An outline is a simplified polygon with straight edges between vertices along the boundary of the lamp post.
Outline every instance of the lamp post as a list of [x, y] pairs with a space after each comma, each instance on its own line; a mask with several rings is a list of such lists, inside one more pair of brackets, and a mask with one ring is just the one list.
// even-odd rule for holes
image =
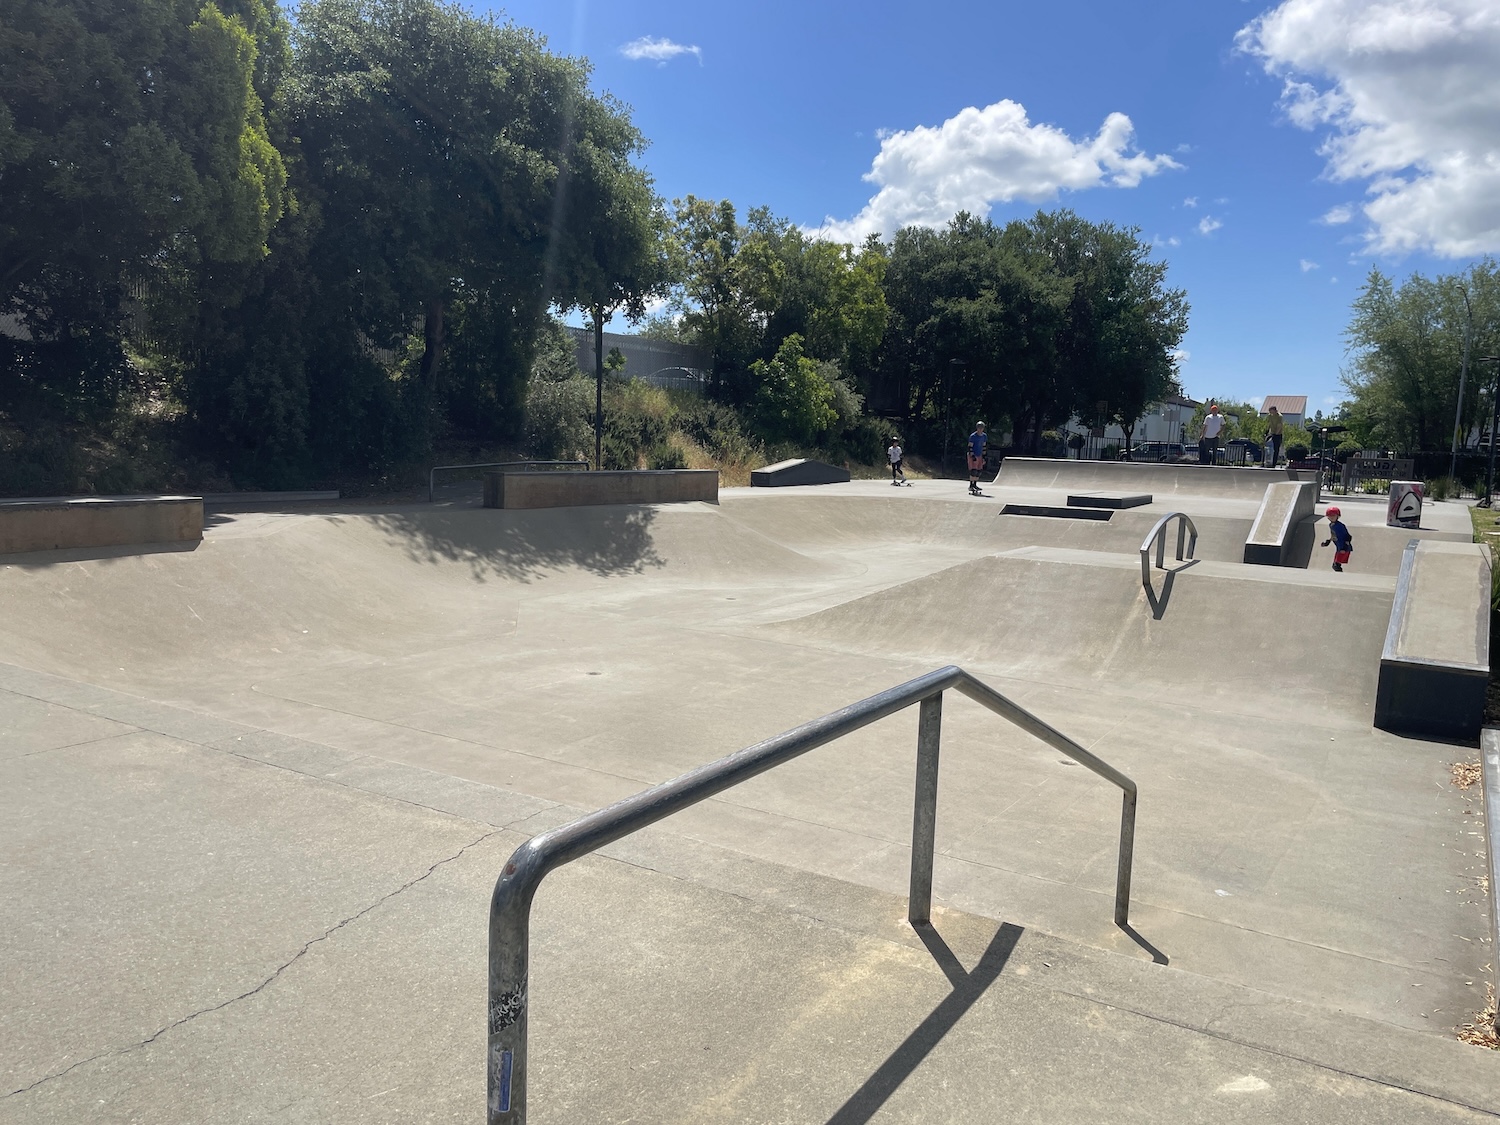
[[1449, 477], [1450, 483], [1456, 479], [1456, 461], [1459, 436], [1462, 424], [1462, 410], [1466, 385], [1467, 370], [1469, 363], [1472, 332], [1472, 311], [1466, 289], [1459, 283], [1458, 289], [1464, 300], [1466, 311], [1466, 325], [1460, 383], [1456, 408]]
[[1496, 378], [1492, 386], [1492, 421], [1490, 433], [1488, 467], [1486, 481], [1486, 496], [1479, 501], [1477, 506], [1487, 508], [1491, 507], [1491, 499], [1494, 488], [1495, 466], [1495, 445], [1497, 425], [1500, 425], [1500, 356], [1478, 356], [1481, 362], [1496, 364]]
[[944, 478], [949, 475], [949, 469], [952, 431], [951, 424], [952, 383], [957, 374], [958, 370], [965, 366], [965, 360], [954, 358], [949, 360], [946, 372], [946, 392], [944, 432], [943, 467]]

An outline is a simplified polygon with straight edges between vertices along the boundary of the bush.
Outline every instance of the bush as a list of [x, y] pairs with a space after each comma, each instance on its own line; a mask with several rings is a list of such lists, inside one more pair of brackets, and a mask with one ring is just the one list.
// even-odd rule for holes
[[1285, 455], [1288, 461], [1296, 461], [1306, 459], [1309, 453], [1309, 449], [1306, 445], [1298, 443], [1289, 445], [1285, 449]]
[[676, 441], [668, 441], [659, 444], [652, 448], [648, 455], [648, 468], [655, 470], [685, 469], [689, 467], [686, 453]]
[[834, 390], [818, 373], [817, 364], [803, 354], [803, 341], [801, 335], [793, 334], [786, 338], [771, 361], [758, 360], [751, 366], [758, 385], [755, 402], [757, 425], [767, 440], [807, 443], [839, 421], [833, 406]]
[[580, 374], [557, 381], [533, 377], [527, 388], [525, 412], [525, 444], [529, 455], [539, 459], [587, 459], [593, 440], [591, 421], [594, 388], [592, 381]]
[[603, 467], [609, 469], [636, 469], [657, 450], [667, 444], [676, 413], [671, 397], [664, 390], [635, 379], [611, 385], [606, 388], [604, 406]]

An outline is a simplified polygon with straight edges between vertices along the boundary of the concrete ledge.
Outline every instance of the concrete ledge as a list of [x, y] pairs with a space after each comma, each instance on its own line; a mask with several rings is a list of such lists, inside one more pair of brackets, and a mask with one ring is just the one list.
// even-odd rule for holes
[[719, 476], [717, 470], [646, 470], [636, 471], [489, 472], [485, 474], [484, 506], [488, 508], [529, 509], [577, 506], [705, 501], [718, 502]]
[[1120, 510], [1149, 505], [1154, 500], [1151, 494], [1117, 494], [1094, 492], [1071, 494], [1067, 497], [1067, 505], [1073, 507], [1108, 509]]
[[202, 498], [206, 506], [219, 507], [239, 505], [251, 505], [305, 502], [335, 501], [341, 498], [340, 490], [304, 490], [300, 491], [251, 491], [220, 493], [205, 493]]
[[1267, 487], [1258, 513], [1244, 546], [1243, 561], [1248, 564], [1287, 566], [1299, 523], [1315, 514], [1318, 486], [1316, 482], [1281, 481]]
[[203, 500], [196, 496], [131, 496], [127, 497], [68, 497], [0, 500], [0, 553], [18, 553], [58, 549], [201, 541], [203, 534]]
[[851, 479], [850, 471], [818, 461], [806, 459], [789, 459], [751, 471], [751, 487], [767, 487], [848, 483]]
[[994, 483], [1001, 487], [1037, 489], [1064, 489], [1074, 492], [1097, 490], [1112, 492], [1140, 491], [1156, 494], [1253, 499], [1262, 498], [1268, 481], [1301, 479], [1295, 470], [1272, 470], [1202, 465], [1036, 458], [1007, 456], [1002, 462]]
[[1374, 723], [1378, 728], [1429, 736], [1470, 739], [1479, 736], [1489, 675], [1489, 612], [1491, 557], [1482, 545], [1413, 539], [1405, 548], [1379, 671]]

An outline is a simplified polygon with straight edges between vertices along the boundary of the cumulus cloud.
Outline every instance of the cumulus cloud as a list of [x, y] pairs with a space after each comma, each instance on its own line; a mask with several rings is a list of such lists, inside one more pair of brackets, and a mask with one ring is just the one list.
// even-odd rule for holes
[[[1368, 197], [1361, 210], [1368, 223], [1368, 248], [1385, 253], [1427, 250], [1453, 258], [1500, 250], [1500, 98], [1500, 6], [1492, 0], [1285, 0], [1238, 32], [1237, 46], [1284, 80], [1282, 104], [1290, 120], [1303, 128], [1328, 130], [1321, 148], [1331, 180], [1365, 182]], [[1323, 221], [1337, 224], [1348, 208], [1333, 208]]]
[[1299, 260], [1299, 265], [1302, 273], [1306, 273], [1320, 268], [1318, 263], [1304, 258]]
[[1188, 196], [1183, 201], [1183, 206], [1187, 208], [1196, 208], [1198, 204], [1198, 197], [1194, 196]]
[[984, 108], [968, 107], [938, 126], [881, 132], [881, 148], [864, 179], [880, 188], [863, 209], [850, 220], [828, 219], [815, 235], [839, 241], [858, 242], [871, 232], [887, 235], [906, 225], [941, 226], [962, 210], [985, 217], [993, 204], [1015, 200], [1045, 201], [1063, 192], [1098, 187], [1136, 187], [1144, 178], [1181, 165], [1167, 155], [1145, 155], [1135, 147], [1132, 121], [1121, 112], [1108, 115], [1096, 136], [1075, 141], [1057, 126], [1030, 123], [1024, 106], [1005, 99]]
[[1153, 238], [1153, 245], [1159, 246], [1176, 247], [1180, 245], [1180, 237], [1174, 236], [1163, 237], [1158, 235]]
[[1221, 228], [1223, 225], [1222, 221], [1206, 214], [1197, 225], [1199, 233], [1206, 236]]
[[635, 61], [653, 61], [662, 66], [671, 59], [684, 54], [692, 54], [702, 64], [702, 49], [698, 46], [677, 43], [668, 38], [654, 38], [650, 36], [645, 36], [620, 46], [620, 53], [628, 59]]
[[1339, 225], [1347, 223], [1353, 218], [1353, 208], [1348, 205], [1337, 205], [1329, 210], [1321, 217], [1321, 221], [1328, 225]]

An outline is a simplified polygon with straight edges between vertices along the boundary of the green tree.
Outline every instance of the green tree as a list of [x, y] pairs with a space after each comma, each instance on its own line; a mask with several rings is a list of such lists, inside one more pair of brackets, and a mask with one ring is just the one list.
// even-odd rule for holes
[[272, 139], [269, 104], [282, 66], [285, 32], [278, 9], [264, 0], [127, 0], [107, 5], [78, 0], [12, 0], [0, 14], [0, 311], [20, 319], [31, 339], [22, 343], [7, 339], [0, 360], [16, 375], [11, 395], [38, 397], [73, 414], [106, 407], [129, 383], [120, 347], [127, 281], [148, 279], [164, 260], [190, 267], [256, 261], [268, 253], [268, 237], [288, 206], [286, 164]]
[[757, 360], [752, 367], [758, 383], [755, 403], [758, 425], [770, 440], [808, 443], [839, 420], [834, 407], [834, 393], [828, 382], [819, 374], [817, 362], [804, 355], [802, 338], [794, 333], [784, 341], [771, 360]]
[[[1399, 287], [1378, 268], [1372, 268], [1353, 306], [1346, 334], [1350, 360], [1341, 378], [1351, 397], [1346, 409], [1353, 429], [1363, 443], [1406, 450], [1449, 448], [1456, 416], [1461, 414], [1459, 429], [1463, 440], [1482, 419], [1481, 390], [1488, 380], [1472, 357], [1495, 353], [1500, 346], [1500, 274], [1493, 259], [1485, 258], [1459, 274], [1428, 278], [1416, 273]], [[1471, 363], [1461, 411], [1458, 396], [1466, 335], [1472, 313]]]

